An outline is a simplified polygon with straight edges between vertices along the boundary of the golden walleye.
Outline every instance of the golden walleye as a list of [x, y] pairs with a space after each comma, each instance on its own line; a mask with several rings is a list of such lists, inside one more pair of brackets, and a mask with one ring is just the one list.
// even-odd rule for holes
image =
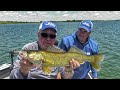
[[22, 51], [23, 54], [26, 59], [27, 59], [31, 62], [35, 64], [40, 64], [42, 59], [43, 62], [43, 64], [42, 62], [43, 67], [56, 67], [63, 66], [67, 66], [69, 65], [69, 61], [72, 59], [78, 60], [77, 61], [81, 64], [82, 62], [83, 64], [85, 60], [86, 61], [90, 62], [94, 69], [95, 68], [98, 72], [100, 69], [101, 60], [102, 62], [104, 58], [104, 55], [100, 54], [88, 56], [84, 54], [84, 52], [80, 50], [76, 47], [71, 47], [69, 51], [68, 52], [64, 52], [64, 51], [55, 46], [50, 46], [47, 51], [44, 51], [40, 50], [42, 51], [34, 50]]

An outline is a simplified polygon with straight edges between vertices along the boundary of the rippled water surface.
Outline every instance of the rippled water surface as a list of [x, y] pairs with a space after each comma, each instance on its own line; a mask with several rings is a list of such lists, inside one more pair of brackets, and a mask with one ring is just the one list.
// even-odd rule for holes
[[[120, 40], [120, 21], [93, 21], [94, 25], [94, 27], [92, 31], [91, 36], [94, 40], [98, 42], [99, 46], [99, 52], [104, 54], [105, 55], [105, 59], [104, 60], [101, 64], [101, 69], [98, 74], [98, 77], [104, 79], [119, 79], [120, 77]], [[37, 39], [37, 33], [39, 25], [39, 23], [23, 23], [18, 24], [0, 24], [0, 64], [7, 63], [7, 62], [11, 62], [11, 57], [10, 59], [9, 51], [16, 50], [21, 50], [22, 46], [29, 42], [36, 41]], [[57, 40], [60, 41], [62, 37], [70, 34], [77, 30], [77, 29], [79, 22], [56, 22], [57, 26], [59, 31], [58, 32]]]

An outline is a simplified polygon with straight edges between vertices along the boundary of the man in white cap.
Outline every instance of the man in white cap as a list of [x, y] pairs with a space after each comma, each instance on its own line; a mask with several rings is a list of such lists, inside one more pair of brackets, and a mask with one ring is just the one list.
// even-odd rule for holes
[[[79, 67], [79, 63], [75, 64], [76, 63], [75, 60], [71, 60], [70, 62], [70, 66], [72, 67], [64, 67], [66, 68], [60, 67], [51, 67], [51, 72], [48, 74], [46, 74], [46, 73], [42, 71], [42, 62], [39, 66], [35, 66], [33, 63], [29, 62], [29, 60], [24, 59], [24, 58], [21, 53], [18, 56], [18, 61], [17, 59], [14, 63], [14, 65], [13, 69], [10, 74], [10, 79], [62, 79], [60, 78], [66, 79], [70, 79], [73, 75], [74, 74], [73, 69]], [[40, 24], [38, 34], [38, 41], [32, 42], [27, 44], [23, 46], [22, 50], [47, 50], [48, 47], [55, 44], [55, 40], [57, 33], [57, 29], [56, 24], [53, 23], [49, 21], [44, 21]], [[72, 70], [68, 72], [67, 70]]]
[[[93, 27], [93, 23], [89, 20], [84, 20], [80, 22], [79, 26], [77, 31], [76, 31], [71, 35], [63, 37], [59, 45], [59, 49], [60, 48], [66, 51], [68, 51], [69, 50], [71, 46], [75, 46], [82, 50], [87, 54], [85, 55], [91, 55], [98, 54], [98, 45], [94, 40], [90, 38], [90, 34]], [[89, 62], [85, 62], [84, 64], [80, 64], [80, 66], [74, 70], [74, 74], [72, 78], [73, 79], [84, 79], [88, 77], [88, 74], [90, 78], [97, 78], [97, 71], [93, 68]], [[92, 71], [92, 75], [90, 76], [91, 75], [87, 72]]]

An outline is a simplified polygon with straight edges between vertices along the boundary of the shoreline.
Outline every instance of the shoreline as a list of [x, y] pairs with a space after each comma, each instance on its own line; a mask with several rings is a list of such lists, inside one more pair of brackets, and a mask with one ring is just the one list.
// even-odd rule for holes
[[[43, 21], [37, 22], [29, 22], [25, 21], [27, 22], [21, 21], [0, 21], [0, 24], [12, 24], [25, 23], [41, 23]], [[81, 22], [83, 20], [67, 20], [65, 21], [51, 21], [54, 22]], [[120, 20], [90, 20], [94, 22], [95, 21], [120, 21]]]

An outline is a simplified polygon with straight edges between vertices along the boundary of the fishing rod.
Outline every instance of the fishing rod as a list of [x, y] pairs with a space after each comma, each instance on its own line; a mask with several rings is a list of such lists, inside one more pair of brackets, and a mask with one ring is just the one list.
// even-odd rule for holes
[[13, 68], [13, 64], [14, 60], [13, 59], [16, 54], [17, 56], [19, 52], [17, 51], [13, 51], [15, 50], [9, 52], [11, 60], [11, 70]]

